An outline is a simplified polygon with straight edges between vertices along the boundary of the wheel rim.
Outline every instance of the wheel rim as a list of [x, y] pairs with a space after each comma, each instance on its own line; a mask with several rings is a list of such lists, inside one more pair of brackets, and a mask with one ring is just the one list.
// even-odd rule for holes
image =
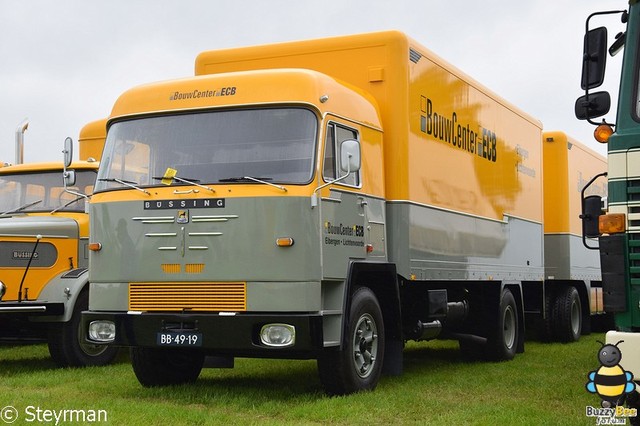
[[514, 346], [515, 342], [516, 330], [516, 320], [515, 313], [512, 306], [508, 305], [503, 314], [503, 340], [506, 348], [510, 349]]
[[571, 327], [574, 335], [579, 334], [580, 330], [581, 312], [581, 308], [577, 300], [574, 300], [571, 306]]
[[353, 342], [353, 361], [355, 369], [359, 377], [364, 378], [368, 377], [371, 373], [376, 361], [378, 349], [378, 331], [375, 321], [371, 315], [367, 314], [363, 314], [359, 319], [354, 330], [352, 342]]

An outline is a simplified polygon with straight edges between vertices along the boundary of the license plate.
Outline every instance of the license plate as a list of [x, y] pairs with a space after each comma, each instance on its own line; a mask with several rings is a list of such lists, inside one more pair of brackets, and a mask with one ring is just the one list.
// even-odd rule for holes
[[179, 331], [175, 332], [157, 332], [157, 345], [162, 346], [166, 346], [197, 347], [202, 346], [202, 334], [200, 333], [184, 331]]

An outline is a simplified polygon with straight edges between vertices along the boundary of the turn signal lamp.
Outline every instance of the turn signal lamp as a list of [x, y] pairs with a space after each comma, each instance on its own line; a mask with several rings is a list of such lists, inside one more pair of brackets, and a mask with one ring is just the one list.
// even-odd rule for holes
[[102, 247], [101, 243], [97, 242], [93, 242], [95, 243], [89, 243], [88, 245], [88, 249], [95, 252], [100, 251]]
[[289, 247], [294, 245], [294, 241], [293, 238], [289, 237], [282, 237], [276, 239], [276, 245], [279, 247]]
[[608, 141], [610, 137], [613, 133], [613, 128], [608, 124], [604, 123], [597, 126], [594, 132], [594, 138], [599, 142], [605, 144], [603, 143], [608, 143]]
[[612, 234], [621, 233], [625, 232], [626, 227], [625, 224], [625, 214], [619, 213], [612, 213], [599, 216], [599, 232], [603, 234]]

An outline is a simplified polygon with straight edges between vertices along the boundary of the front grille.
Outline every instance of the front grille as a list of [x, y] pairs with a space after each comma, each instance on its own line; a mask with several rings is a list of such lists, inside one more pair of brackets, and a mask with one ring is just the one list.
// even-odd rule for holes
[[169, 274], [176, 273], [180, 273], [180, 264], [162, 264], [161, 267], [163, 272]]
[[226, 283], [129, 283], [129, 310], [137, 311], [246, 311], [246, 282], [228, 282]]

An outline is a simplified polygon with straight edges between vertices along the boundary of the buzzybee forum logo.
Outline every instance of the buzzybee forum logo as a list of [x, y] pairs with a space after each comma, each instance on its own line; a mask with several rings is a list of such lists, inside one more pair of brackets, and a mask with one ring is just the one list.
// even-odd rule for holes
[[627, 395], [635, 391], [635, 384], [633, 380], [633, 373], [625, 370], [620, 364], [622, 353], [618, 346], [622, 341], [615, 344], [606, 344], [598, 341], [602, 346], [598, 353], [598, 359], [601, 365], [598, 369], [588, 373], [588, 381], [585, 386], [587, 391], [598, 395], [601, 400], [601, 407], [586, 406], [586, 416], [597, 418], [597, 424], [626, 424], [626, 418], [637, 417], [637, 409], [624, 407]]

